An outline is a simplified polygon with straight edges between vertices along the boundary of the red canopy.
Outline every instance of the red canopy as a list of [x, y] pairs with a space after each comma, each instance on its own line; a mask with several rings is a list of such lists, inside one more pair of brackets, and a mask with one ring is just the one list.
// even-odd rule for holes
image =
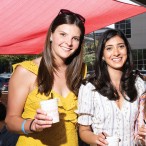
[[102, 28], [106, 26], [124, 19], [146, 12], [146, 8], [118, 2], [113, 0], [1, 0], [0, 3], [0, 54], [37, 54], [41, 52], [43, 48], [47, 30], [50, 24], [53, 19], [58, 13], [60, 9], [68, 9], [74, 12], [76, 12], [84, 16], [86, 19], [85, 28], [86, 26], [86, 34], [98, 29]]

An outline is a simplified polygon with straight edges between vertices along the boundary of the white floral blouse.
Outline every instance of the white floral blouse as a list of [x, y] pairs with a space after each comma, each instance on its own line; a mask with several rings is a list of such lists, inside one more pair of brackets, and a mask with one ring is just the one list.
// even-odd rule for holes
[[92, 131], [93, 129], [94, 134], [97, 134], [102, 132], [106, 132], [108, 135], [113, 136], [118, 136], [121, 140], [119, 146], [134, 146], [134, 142], [135, 124], [138, 114], [138, 110], [139, 98], [141, 94], [145, 91], [144, 81], [140, 78], [138, 77], [135, 84], [138, 92], [138, 96], [137, 100], [132, 103], [127, 101], [128, 100], [124, 100], [122, 108], [120, 110], [119, 108], [115, 102], [110, 100], [106, 97], [102, 96], [101, 94], [96, 91], [92, 91], [95, 87], [90, 83], [85, 84], [87, 85], [81, 85], [79, 92], [78, 101], [78, 111], [77, 111], [79, 115], [78, 119], [78, 123], [82, 125], [91, 125]]

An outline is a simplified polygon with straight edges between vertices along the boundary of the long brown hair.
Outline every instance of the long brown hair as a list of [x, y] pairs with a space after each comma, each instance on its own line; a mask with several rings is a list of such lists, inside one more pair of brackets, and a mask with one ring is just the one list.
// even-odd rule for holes
[[50, 26], [49, 30], [48, 31], [45, 44], [43, 53], [38, 72], [37, 83], [38, 81], [38, 92], [42, 94], [43, 93], [48, 96], [52, 88], [54, 81], [54, 77], [53, 72], [57, 69], [57, 65], [55, 63], [53, 56], [51, 52], [51, 42], [50, 37], [52, 32], [53, 33], [59, 25], [66, 24], [74, 24], [79, 27], [80, 31], [81, 31], [80, 42], [79, 48], [77, 50], [74, 54], [67, 59], [65, 63], [66, 63], [67, 67], [66, 74], [66, 79], [68, 88], [77, 95], [81, 81], [83, 77], [82, 73], [83, 71], [83, 52], [82, 45], [84, 37], [85, 31], [84, 23], [74, 14], [76, 13], [66, 14], [62, 13], [64, 14], [59, 14], [54, 20]]

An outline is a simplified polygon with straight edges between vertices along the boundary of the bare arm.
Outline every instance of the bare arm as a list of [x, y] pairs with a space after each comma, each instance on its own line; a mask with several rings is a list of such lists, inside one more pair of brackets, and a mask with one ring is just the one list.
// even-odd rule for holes
[[105, 132], [104, 135], [101, 133], [97, 135], [95, 135], [92, 131], [90, 126], [88, 126], [80, 125], [79, 128], [79, 134], [81, 139], [85, 142], [89, 144], [93, 144], [97, 145], [98, 143], [98, 146], [106, 146], [108, 144], [106, 140], [105, 139], [105, 134], [107, 137], [107, 135]]
[[146, 120], [145, 117], [146, 113], [145, 112], [146, 100], [145, 102], [146, 98], [146, 94], [144, 94], [140, 97], [139, 110], [139, 114], [137, 120], [138, 126], [137, 124], [138, 128], [138, 133], [137, 134], [139, 135], [136, 135], [136, 140], [138, 140], [139, 139], [144, 146], [145, 141], [146, 131], [145, 121], [143, 120]]
[[[9, 130], [19, 133], [22, 133], [21, 128], [22, 123], [24, 120], [22, 117], [22, 113], [24, 109], [25, 102], [30, 91], [33, 89], [36, 78], [36, 76], [32, 73], [20, 66], [18, 66], [12, 76], [9, 83], [8, 102], [7, 114], [6, 119], [6, 123]], [[35, 120], [32, 124], [32, 130], [36, 131], [40, 131], [44, 128], [51, 127], [52, 121], [43, 111], [39, 110], [37, 110], [35, 118]], [[29, 127], [32, 120], [33, 119], [28, 119], [26, 122], [24, 127], [25, 131], [29, 133], [30, 131]]]

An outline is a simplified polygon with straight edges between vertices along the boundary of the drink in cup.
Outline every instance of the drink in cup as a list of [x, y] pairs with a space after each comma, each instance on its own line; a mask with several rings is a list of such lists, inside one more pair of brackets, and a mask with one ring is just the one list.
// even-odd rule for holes
[[110, 136], [106, 137], [107, 142], [109, 143], [108, 146], [119, 146], [119, 141], [120, 141], [119, 137], [115, 136]]
[[53, 98], [55, 99], [45, 100], [41, 101], [40, 104], [42, 110], [48, 113], [46, 114], [51, 117], [52, 117], [53, 121], [53, 123], [55, 123], [59, 122], [59, 117], [58, 106], [58, 102], [57, 98]]

